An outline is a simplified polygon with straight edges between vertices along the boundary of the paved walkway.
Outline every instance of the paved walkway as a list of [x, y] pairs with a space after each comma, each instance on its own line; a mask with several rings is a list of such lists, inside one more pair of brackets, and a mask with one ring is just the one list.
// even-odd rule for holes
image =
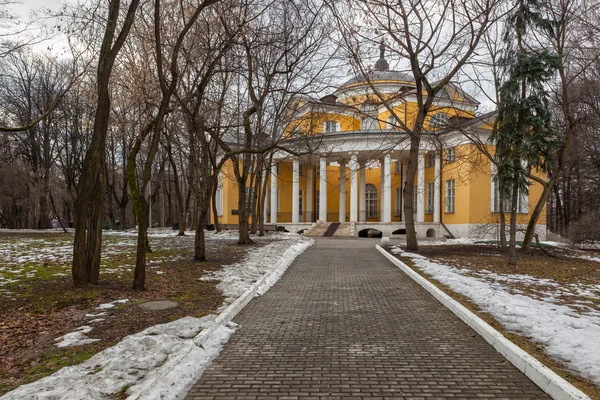
[[279, 282], [266, 295], [254, 299], [234, 320], [242, 326], [188, 394], [188, 399], [253, 399], [403, 399], [439, 398], [548, 399], [546, 395], [474, 332], [374, 249], [374, 241], [363, 239], [318, 239], [315, 245], [299, 256]]

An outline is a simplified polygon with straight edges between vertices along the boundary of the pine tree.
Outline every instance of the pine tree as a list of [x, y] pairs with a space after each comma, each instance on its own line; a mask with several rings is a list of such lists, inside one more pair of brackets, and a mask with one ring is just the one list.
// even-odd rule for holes
[[551, 29], [550, 25], [540, 14], [540, 3], [536, 0], [517, 0], [507, 20], [504, 40], [506, 45], [505, 53], [502, 60], [503, 82], [499, 90], [499, 129], [491, 136], [496, 145], [496, 155], [499, 184], [503, 198], [509, 199], [511, 205], [509, 249], [509, 265], [516, 265], [516, 228], [519, 194], [528, 194], [529, 181], [527, 177], [532, 170], [546, 172], [552, 163], [551, 153], [558, 143], [557, 132], [552, 129], [548, 87], [559, 65], [559, 59], [545, 48], [528, 45], [527, 40], [535, 31]]

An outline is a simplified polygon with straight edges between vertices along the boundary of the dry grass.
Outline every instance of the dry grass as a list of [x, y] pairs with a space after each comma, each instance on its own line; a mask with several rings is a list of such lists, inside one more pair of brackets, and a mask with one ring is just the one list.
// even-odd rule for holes
[[[169, 322], [187, 315], [200, 317], [215, 311], [223, 302], [222, 293], [215, 288], [219, 281], [199, 281], [200, 277], [229, 264], [239, 261], [249, 248], [235, 245], [235, 241], [221, 240], [207, 243], [210, 261], [202, 263], [192, 263], [193, 236], [185, 238], [163, 238], [151, 239], [153, 250], [148, 259], [147, 276], [147, 290], [140, 292], [131, 289], [133, 275], [134, 247], [123, 247], [121, 251], [116, 250], [104, 257], [100, 285], [79, 289], [73, 289], [69, 276], [55, 275], [56, 271], [64, 271], [71, 266], [60, 258], [56, 265], [40, 260], [31, 262], [24, 266], [29, 271], [25, 274], [17, 270], [17, 264], [2, 271], [12, 278], [17, 277], [16, 281], [3, 286], [7, 291], [0, 294], [0, 307], [2, 314], [0, 329], [0, 394], [50, 374], [67, 365], [74, 365], [115, 344], [127, 335], [135, 333], [155, 324]], [[86, 313], [98, 313], [97, 305], [119, 299], [129, 299], [128, 303], [120, 304], [109, 312], [104, 321], [96, 324], [89, 337], [102, 339], [92, 344], [61, 349], [54, 346], [54, 339], [87, 324]], [[137, 305], [150, 300], [173, 300], [179, 302], [177, 307], [161, 311], [144, 311]], [[20, 245], [33, 237], [36, 244], [36, 234], [16, 234], [1, 232], [0, 243], [5, 244], [13, 242]], [[72, 240], [72, 235], [56, 235], [43, 233], [40, 239], [49, 247], [54, 239], [59, 244]], [[111, 237], [106, 237], [107, 247], [135, 240], [135, 238]]]

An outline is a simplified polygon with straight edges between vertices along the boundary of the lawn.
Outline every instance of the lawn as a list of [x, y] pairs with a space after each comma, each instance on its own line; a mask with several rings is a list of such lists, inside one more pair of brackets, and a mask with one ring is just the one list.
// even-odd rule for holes
[[[0, 231], [0, 307], [2, 314], [0, 327], [0, 395], [20, 385], [46, 376], [67, 365], [73, 365], [118, 342], [127, 335], [135, 333], [155, 324], [167, 322], [186, 316], [200, 317], [216, 311], [223, 303], [224, 298], [217, 286], [220, 281], [200, 279], [227, 265], [240, 261], [252, 247], [235, 245], [235, 234], [208, 235], [207, 248], [210, 261], [202, 263], [192, 263], [193, 235], [179, 237], [170, 231], [161, 231], [149, 235], [153, 252], [148, 255], [147, 278], [147, 290], [139, 293], [131, 289], [135, 259], [136, 232], [106, 232], [103, 238], [103, 246], [100, 285], [75, 290], [71, 283], [70, 275], [73, 233]], [[79, 346], [58, 348], [54, 340], [82, 326], [93, 327], [88, 336], [100, 341]], [[179, 304], [174, 308], [160, 311], [145, 311], [137, 305], [151, 300], [173, 300]], [[115, 307], [98, 308], [101, 304], [113, 303]]]

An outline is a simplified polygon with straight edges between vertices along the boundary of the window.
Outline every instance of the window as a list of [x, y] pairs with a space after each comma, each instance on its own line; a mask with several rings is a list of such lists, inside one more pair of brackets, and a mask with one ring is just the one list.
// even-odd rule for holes
[[[491, 212], [494, 213], [498, 213], [500, 210], [500, 203], [499, 184], [497, 176], [493, 174], [492, 179], [492, 189]], [[519, 190], [517, 205], [517, 213], [528, 214], [528, 196], [523, 189]], [[503, 204], [504, 212], [510, 213], [512, 205], [512, 189], [509, 189], [505, 195]]]
[[401, 188], [396, 188], [395, 193], [396, 191], [395, 206], [395, 216], [400, 216], [401, 214], [401, 200], [402, 192]]
[[303, 214], [303, 190], [299, 190], [299, 215], [302, 216]]
[[375, 130], [379, 129], [378, 116], [377, 108], [374, 104], [370, 103], [366, 103], [361, 106], [361, 111], [363, 115], [361, 119], [361, 130]]
[[367, 184], [365, 187], [365, 191], [367, 211], [367, 218], [378, 218], [378, 204], [377, 191], [376, 187], [372, 184]]
[[453, 178], [452, 180], [448, 180], [446, 181], [446, 185], [445, 212], [448, 213], [454, 213], [455, 211], [455, 181]]
[[316, 220], [319, 220], [320, 204], [320, 191], [318, 190], [316, 190], [315, 195], [315, 200], [316, 204], [315, 215]]
[[276, 165], [276, 174], [279, 175], [280, 175], [280, 169], [281, 165], [282, 164], [278, 163]]
[[303, 166], [302, 164], [299, 164], [298, 168], [299, 172], [299, 176], [303, 176], [304, 175], [304, 171]]
[[446, 150], [446, 163], [451, 163], [456, 161], [456, 149], [455, 147], [451, 147]]
[[394, 116], [389, 116], [387, 119], [387, 129], [392, 130], [397, 129], [396, 122], [397, 124], [396, 118], [395, 120]]
[[378, 121], [376, 118], [370, 117], [363, 117], [361, 121], [361, 130], [365, 130], [368, 131], [373, 130], [377, 130], [378, 128]]
[[402, 165], [400, 161], [396, 161], [398, 162], [395, 162], [395, 166], [394, 173], [397, 174], [401, 174], [402, 169]]
[[432, 153], [427, 153], [425, 156], [425, 167], [433, 167], [435, 162], [435, 155]]
[[434, 128], [442, 128], [448, 126], [449, 120], [449, 118], [447, 114], [443, 113], [437, 113], [433, 115], [432, 115], [429, 121], [429, 127]]
[[433, 213], [434, 207], [434, 184], [435, 183], [431, 182], [426, 184], [426, 213], [430, 214]]
[[338, 132], [339, 130], [339, 126], [338, 122], [330, 120], [326, 120], [324, 123], [324, 132], [327, 133]]

